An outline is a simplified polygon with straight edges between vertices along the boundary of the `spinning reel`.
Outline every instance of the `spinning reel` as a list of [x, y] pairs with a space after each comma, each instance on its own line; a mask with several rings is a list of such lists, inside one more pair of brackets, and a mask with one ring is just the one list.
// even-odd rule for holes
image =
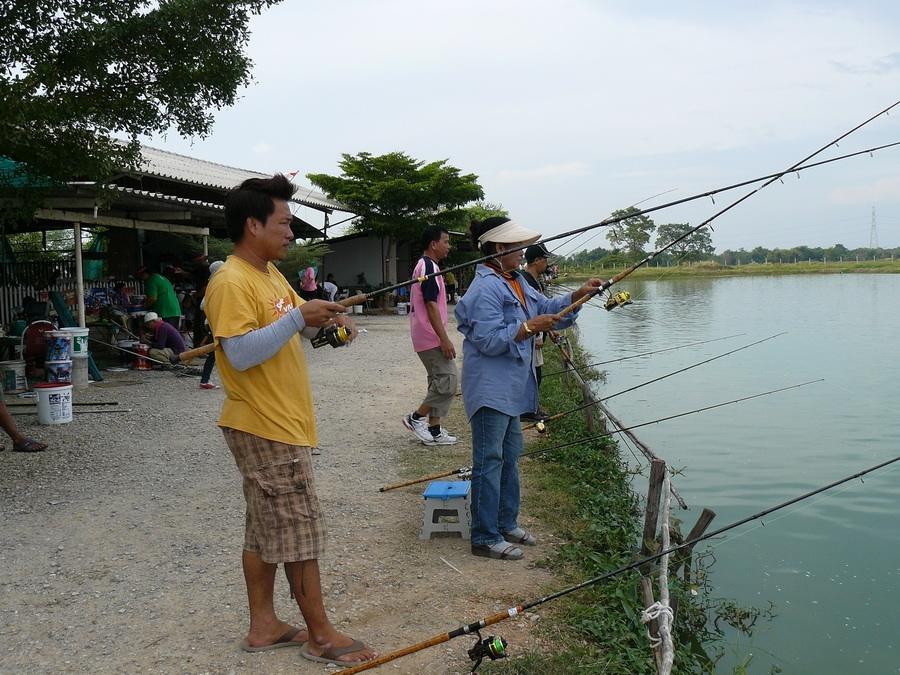
[[625, 291], [620, 291], [615, 293], [610, 293], [607, 298], [604, 306], [607, 311], [610, 311], [618, 307], [632, 304], [631, 296], [629, 292]]
[[322, 327], [312, 339], [311, 342], [313, 348], [319, 348], [328, 344], [335, 348], [348, 344], [351, 338], [351, 330], [343, 326], [332, 325], [327, 327]]
[[480, 631], [476, 631], [477, 639], [473, 646], [468, 651], [468, 655], [474, 663], [471, 673], [475, 673], [485, 658], [489, 658], [492, 661], [508, 657], [506, 650], [508, 643], [502, 636], [490, 636], [486, 638], [482, 638]]

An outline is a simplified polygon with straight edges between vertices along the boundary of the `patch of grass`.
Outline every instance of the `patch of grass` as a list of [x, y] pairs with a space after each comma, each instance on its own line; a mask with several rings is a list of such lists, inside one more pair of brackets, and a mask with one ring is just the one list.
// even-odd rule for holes
[[[550, 423], [550, 434], [528, 445], [526, 451], [548, 448], [547, 452], [522, 461], [522, 470], [529, 486], [523, 498], [528, 511], [555, 530], [566, 541], [546, 563], [565, 583], [574, 584], [605, 573], [632, 561], [639, 546], [641, 511], [638, 497], [631, 491], [628, 468], [612, 439], [604, 438], [579, 443], [566, 448], [550, 449], [589, 436], [583, 412], [577, 412]], [[491, 665], [485, 672], [522, 673], [654, 673], [656, 669], [644, 627], [639, 618], [642, 607], [636, 571], [575, 592], [540, 607], [543, 630], [554, 636], [550, 649]], [[672, 593], [679, 600], [678, 620], [675, 625], [676, 660], [674, 672], [713, 672], [715, 660], [707, 654], [706, 605], [694, 601], [689, 590], [673, 580]], [[582, 403], [580, 387], [562, 377], [547, 378], [541, 388], [542, 405], [552, 413], [569, 410]], [[561, 358], [551, 343], [545, 347], [545, 372], [563, 369]], [[572, 346], [574, 360], [582, 366], [587, 358], [575, 341]], [[602, 433], [599, 422], [595, 433]]]
[[[667, 267], [663, 265], [658, 266], [652, 261], [649, 266], [642, 267], [633, 272], [633, 278], [657, 279], [664, 274], [664, 278], [673, 277], [703, 276], [708, 277], [766, 275], [823, 274], [860, 273], [900, 273], [900, 259], [894, 260], [885, 259], [873, 261], [841, 261], [816, 262], [800, 261], [796, 263], [754, 263], [738, 265], [723, 265], [710, 261]], [[616, 267], [573, 268], [567, 269], [561, 277], [571, 281], [589, 278], [594, 276], [607, 277], [625, 268], [620, 265]]]

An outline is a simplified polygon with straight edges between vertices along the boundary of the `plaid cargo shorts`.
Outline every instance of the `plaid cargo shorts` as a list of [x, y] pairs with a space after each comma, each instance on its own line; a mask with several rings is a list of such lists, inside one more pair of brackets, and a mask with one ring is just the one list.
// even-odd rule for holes
[[276, 442], [234, 429], [223, 428], [225, 439], [243, 478], [243, 491], [246, 503], [246, 520], [244, 550], [255, 552], [267, 563], [279, 563], [318, 559], [324, 551], [325, 525], [315, 490], [310, 448]]

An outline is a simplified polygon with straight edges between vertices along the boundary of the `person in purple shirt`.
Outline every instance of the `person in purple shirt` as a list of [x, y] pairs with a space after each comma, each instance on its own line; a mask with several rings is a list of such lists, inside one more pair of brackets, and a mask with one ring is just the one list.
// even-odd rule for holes
[[167, 363], [171, 362], [172, 358], [184, 352], [186, 348], [183, 338], [177, 329], [169, 323], [161, 319], [157, 313], [148, 311], [144, 318], [145, 327], [153, 331], [153, 337], [149, 354], [150, 359]]

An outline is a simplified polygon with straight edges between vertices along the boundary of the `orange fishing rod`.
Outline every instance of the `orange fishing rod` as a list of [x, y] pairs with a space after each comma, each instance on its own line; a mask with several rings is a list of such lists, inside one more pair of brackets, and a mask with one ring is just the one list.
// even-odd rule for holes
[[485, 639], [481, 638], [480, 630], [486, 627], [516, 616], [535, 607], [577, 591], [597, 584], [656, 561], [663, 557], [694, 546], [698, 543], [721, 535], [742, 525], [762, 518], [770, 514], [883, 468], [900, 460], [898, 456], [753, 514], [695, 538], [589, 579], [536, 599], [518, 604], [504, 611], [493, 614], [445, 633], [441, 633], [423, 641], [340, 671], [338, 675], [350, 675], [374, 668], [397, 659], [449, 641], [455, 638], [472, 634], [477, 635], [478, 640], [469, 652], [471, 659], [477, 660], [476, 667], [482, 658], [494, 660], [506, 657], [507, 642], [500, 637], [490, 636]]

